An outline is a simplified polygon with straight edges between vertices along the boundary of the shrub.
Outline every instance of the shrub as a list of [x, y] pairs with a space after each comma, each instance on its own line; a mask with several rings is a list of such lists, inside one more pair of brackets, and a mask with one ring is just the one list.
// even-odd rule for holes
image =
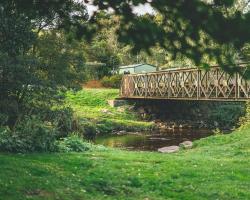
[[92, 122], [90, 122], [86, 119], [75, 119], [73, 125], [73, 130], [81, 137], [83, 137], [89, 140], [93, 140], [96, 136], [97, 134], [97, 130], [96, 125]]
[[0, 126], [4, 126], [7, 122], [8, 118], [8, 116], [2, 113], [0, 113]]
[[59, 108], [55, 109], [48, 114], [47, 120], [52, 122], [53, 126], [57, 128], [58, 132], [57, 133], [57, 138], [65, 137], [67, 136], [73, 131], [72, 127], [73, 119], [74, 121], [73, 111], [71, 108], [65, 107], [63, 108]]
[[86, 139], [91, 140], [92, 140], [96, 137], [97, 133], [96, 125], [94, 123], [88, 122], [83, 124], [84, 135], [83, 135]]
[[57, 142], [57, 147], [59, 152], [82, 152], [90, 150], [91, 146], [92, 145], [88, 143], [81, 138], [75, 134], [74, 134], [70, 136], [62, 139], [62, 140]]
[[121, 83], [122, 75], [121, 75], [117, 74], [119, 75], [115, 75], [108, 77], [106, 76], [102, 78], [101, 82], [104, 87], [111, 88], [119, 88]]
[[56, 131], [50, 124], [43, 122], [39, 119], [34, 117], [28, 117], [30, 118], [26, 118], [22, 121], [17, 124], [14, 130], [9, 130], [11, 129], [2, 127], [0, 130], [0, 151], [15, 152], [50, 152], [55, 150], [55, 139]]
[[245, 105], [245, 115], [241, 117], [240, 118], [238, 124], [241, 128], [242, 128], [250, 124], [250, 101], [247, 101]]
[[241, 116], [244, 115], [244, 106], [240, 103], [221, 103], [219, 104], [212, 104], [206, 109], [208, 109], [208, 113], [207, 115], [209, 118], [210, 122], [214, 122], [215, 121], [217, 122], [219, 127], [223, 127], [227, 129], [229, 129], [236, 125], [238, 121]]

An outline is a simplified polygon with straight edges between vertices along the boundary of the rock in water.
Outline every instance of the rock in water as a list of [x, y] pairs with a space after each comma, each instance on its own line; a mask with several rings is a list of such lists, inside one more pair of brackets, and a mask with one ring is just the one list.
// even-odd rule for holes
[[179, 146], [170, 146], [166, 147], [163, 147], [158, 149], [158, 152], [165, 153], [174, 153], [179, 151]]
[[193, 144], [191, 141], [185, 141], [181, 143], [180, 142], [179, 146], [185, 148], [185, 149], [189, 149], [192, 148]]

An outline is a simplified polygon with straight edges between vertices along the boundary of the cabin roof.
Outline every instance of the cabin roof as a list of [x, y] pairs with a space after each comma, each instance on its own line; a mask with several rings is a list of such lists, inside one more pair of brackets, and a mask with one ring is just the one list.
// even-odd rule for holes
[[154, 65], [143, 63], [139, 64], [135, 64], [123, 66], [120, 66], [119, 69], [130, 68], [134, 68], [145, 65], [149, 65], [153, 67], [156, 67]]

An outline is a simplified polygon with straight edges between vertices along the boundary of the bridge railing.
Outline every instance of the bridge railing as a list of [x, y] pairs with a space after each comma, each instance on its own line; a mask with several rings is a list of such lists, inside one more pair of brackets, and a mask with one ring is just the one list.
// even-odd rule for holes
[[[219, 67], [212, 67], [209, 71], [205, 71], [197, 68], [190, 68], [176, 69], [151, 73], [123, 75], [120, 93], [121, 98], [143, 98], [166, 99], [174, 99], [207, 100], [244, 100], [248, 100], [250, 97], [250, 81], [243, 79], [241, 75], [238, 73], [231, 75], [225, 72]], [[241, 67], [243, 75], [247, 67]]]

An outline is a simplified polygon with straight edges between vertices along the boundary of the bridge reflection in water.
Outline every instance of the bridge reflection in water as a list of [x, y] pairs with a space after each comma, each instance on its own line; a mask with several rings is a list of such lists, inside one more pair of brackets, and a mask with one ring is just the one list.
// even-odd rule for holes
[[[172, 69], [152, 73], [142, 74], [132, 74], [123, 76], [120, 92], [120, 98], [141, 98], [158, 99], [203, 100], [235, 101], [245, 101], [250, 99], [250, 80], [246, 80], [238, 73], [230, 75], [218, 67], [211, 67], [209, 71], [202, 70], [197, 68], [188, 68]], [[246, 73], [246, 67], [240, 67], [242, 74]]]

